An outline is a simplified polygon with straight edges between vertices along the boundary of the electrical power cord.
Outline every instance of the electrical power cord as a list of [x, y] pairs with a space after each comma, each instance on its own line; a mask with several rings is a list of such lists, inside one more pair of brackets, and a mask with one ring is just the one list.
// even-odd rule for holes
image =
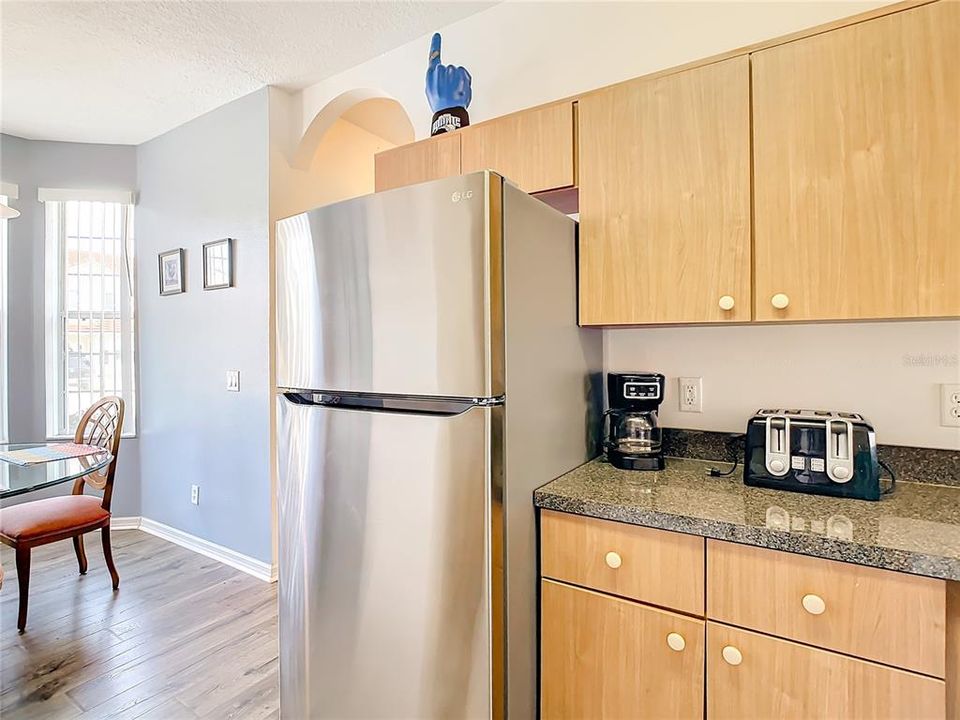
[[879, 465], [890, 475], [891, 484], [887, 488], [882, 490], [882, 494], [886, 495], [893, 492], [895, 488], [896, 482], [896, 476], [894, 472], [887, 463], [882, 460], [878, 460]]
[[733, 443], [734, 456], [733, 465], [728, 471], [722, 471], [717, 468], [710, 468], [706, 475], [713, 477], [726, 477], [732, 475], [737, 469], [739, 465], [739, 460], [742, 453], [742, 449], [738, 448], [738, 442], [740, 439], [745, 437], [745, 434], [735, 434], [730, 436]]

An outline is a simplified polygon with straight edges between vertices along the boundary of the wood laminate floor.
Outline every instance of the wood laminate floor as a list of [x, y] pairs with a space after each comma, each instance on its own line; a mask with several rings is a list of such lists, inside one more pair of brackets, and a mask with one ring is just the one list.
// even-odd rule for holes
[[33, 550], [29, 612], [26, 631], [22, 636], [16, 630], [18, 594], [13, 552], [4, 546], [0, 554], [6, 574], [0, 596], [0, 717], [5, 720], [117, 718], [151, 720], [174, 720], [200, 718], [259, 720], [278, 717], [276, 584], [267, 583], [138, 530], [113, 531], [114, 558], [122, 581], [114, 594], [103, 559], [98, 532], [85, 536], [89, 570], [80, 577], [72, 545], [68, 540]]

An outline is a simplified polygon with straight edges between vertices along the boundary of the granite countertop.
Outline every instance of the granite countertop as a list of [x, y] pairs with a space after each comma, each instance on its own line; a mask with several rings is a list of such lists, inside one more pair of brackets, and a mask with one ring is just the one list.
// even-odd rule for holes
[[534, 502], [537, 507], [853, 563], [936, 578], [960, 580], [960, 487], [899, 482], [894, 493], [877, 502], [835, 498], [744, 486], [740, 470], [728, 477], [708, 477], [709, 467], [729, 468], [722, 462], [668, 458], [665, 471], [641, 472], [618, 470], [601, 458], [579, 467], [535, 491]]

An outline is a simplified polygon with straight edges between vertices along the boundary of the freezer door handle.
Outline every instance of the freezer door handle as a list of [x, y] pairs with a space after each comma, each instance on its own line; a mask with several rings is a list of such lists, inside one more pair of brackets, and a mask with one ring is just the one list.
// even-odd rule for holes
[[402, 413], [444, 416], [454, 416], [476, 407], [489, 407], [503, 404], [505, 398], [460, 398], [352, 393], [317, 391], [287, 390], [281, 392], [286, 401], [294, 404], [374, 412]]

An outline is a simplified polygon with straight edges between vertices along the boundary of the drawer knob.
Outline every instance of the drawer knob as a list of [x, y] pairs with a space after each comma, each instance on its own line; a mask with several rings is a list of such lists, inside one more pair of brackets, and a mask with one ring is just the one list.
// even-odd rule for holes
[[732, 666], [739, 666], [742, 662], [742, 654], [736, 647], [728, 645], [722, 649], [722, 656], [725, 661]]
[[788, 296], [783, 293], [778, 293], [773, 295], [771, 299], [771, 303], [774, 308], [782, 310], [788, 307], [790, 301]]
[[719, 308], [725, 311], [729, 311], [733, 309], [735, 305], [735, 301], [733, 297], [728, 295], [723, 295], [719, 300]]
[[803, 596], [802, 601], [803, 608], [809, 613], [813, 615], [819, 615], [824, 613], [826, 608], [824, 600], [820, 596], [813, 594], [807, 594]]
[[678, 633], [672, 632], [667, 635], [667, 645], [673, 650], [679, 652], [684, 650], [685, 646], [685, 639]]
[[615, 569], [619, 568], [622, 564], [622, 559], [620, 555], [613, 551], [611, 551], [605, 554], [605, 561], [608, 567]]

